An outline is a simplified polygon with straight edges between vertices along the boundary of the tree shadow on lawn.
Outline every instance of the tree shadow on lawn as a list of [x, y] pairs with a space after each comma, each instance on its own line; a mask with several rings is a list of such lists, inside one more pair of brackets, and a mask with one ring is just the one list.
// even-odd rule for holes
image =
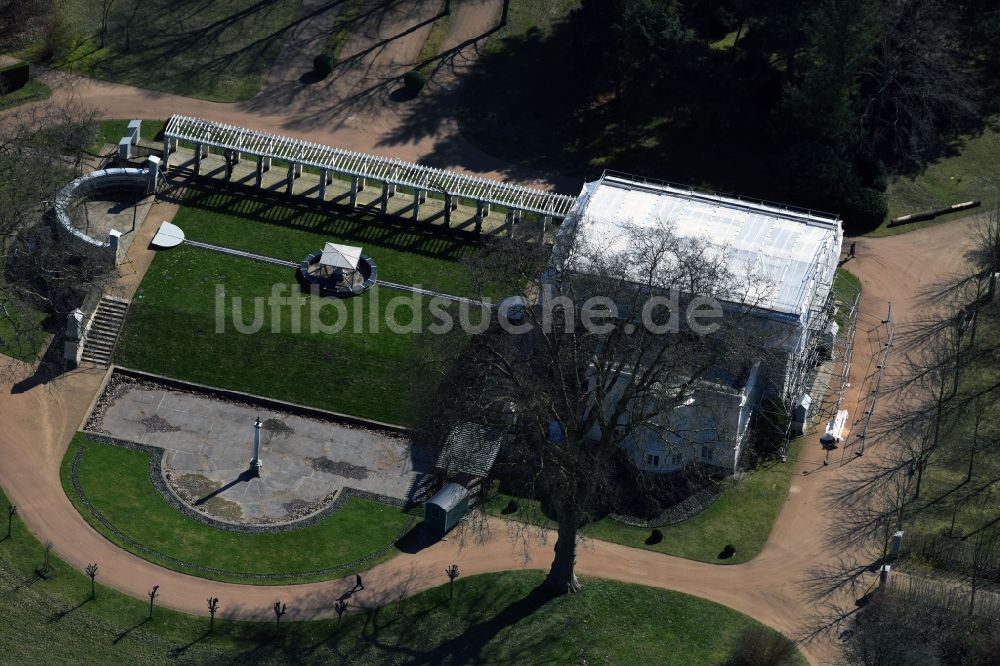
[[88, 596], [76, 605], [70, 608], [62, 608], [51, 615], [48, 620], [49, 623], [55, 623], [60, 621], [64, 618], [93, 600], [93, 597]]
[[140, 628], [149, 622], [150, 622], [150, 618], [146, 617], [133, 626], [118, 633], [115, 637], [112, 642], [113, 644], [117, 644], [129, 635], [133, 631]]
[[[395, 615], [386, 605], [366, 614], [358, 645], [353, 648], [359, 652], [366, 648], [375, 648], [383, 658], [405, 658], [408, 664], [457, 664], [480, 663], [485, 660], [484, 650], [502, 631], [516, 625], [538, 611], [547, 603], [558, 596], [539, 585], [526, 596], [512, 602], [493, 616], [470, 625], [458, 635], [440, 642], [425, 650], [419, 648], [427, 645], [430, 637], [440, 630], [435, 627], [428, 627], [422, 619], [450, 602], [447, 597], [416, 614]], [[505, 653], [505, 661], [512, 663], [540, 662], [536, 659], [541, 646], [526, 641], [515, 650], [521, 657]], [[338, 651], [338, 646], [350, 650], [352, 645], [340, 645], [342, 638], [339, 632], [314, 646], [313, 651], [325, 644], [331, 651]], [[480, 601], [463, 600], [463, 606], [469, 608], [490, 607], [490, 600], [485, 598]], [[512, 652], [516, 649], [506, 644], [505, 649]], [[461, 592], [457, 590], [456, 599]]]
[[[453, 261], [465, 255], [478, 237], [473, 233], [428, 226], [424, 223], [413, 224], [394, 216], [378, 214], [295, 195], [290, 197], [282, 192], [261, 189], [254, 186], [199, 177], [184, 179], [173, 192], [161, 194], [161, 199], [183, 206], [246, 219], [256, 222], [318, 234], [332, 234], [350, 242], [369, 243], [399, 251]], [[293, 262], [302, 258], [279, 257]]]
[[[226, 49], [233, 36], [237, 37], [246, 30], [252, 31], [254, 25], [267, 20], [267, 14], [276, 8], [274, 0], [260, 0], [251, 6], [223, 16], [207, 24], [191, 29], [184, 29], [185, 17], [181, 15], [176, 3], [161, 3], [161, 10], [140, 14], [138, 23], [129, 22], [132, 34], [128, 44], [111, 45], [112, 52], [95, 63], [92, 70], [102, 76], [126, 80], [133, 79], [140, 60], [145, 63], [151, 56], [154, 60], [177, 63], [177, 54], [200, 53], [199, 58], [186, 67], [158, 71], [158, 76], [167, 83], [162, 88], [189, 89], [192, 83], [209, 86], [219, 78], [231, 77], [234, 72], [249, 67], [251, 76], [260, 74], [260, 62], [272, 51], [277, 58], [277, 51], [291, 33], [304, 23], [343, 4], [347, 0], [336, 0], [324, 3], [308, 14], [300, 14], [286, 24], [278, 26], [269, 33], [232, 49]], [[108, 33], [112, 40], [116, 34], [113, 30]], [[193, 9], [190, 13], [196, 14], [201, 9]]]

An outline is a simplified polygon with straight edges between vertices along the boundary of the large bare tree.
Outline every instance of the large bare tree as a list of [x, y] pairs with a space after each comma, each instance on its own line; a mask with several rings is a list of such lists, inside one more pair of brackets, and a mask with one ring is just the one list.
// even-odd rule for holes
[[90, 152], [97, 130], [95, 110], [71, 101], [31, 105], [0, 116], [0, 318], [4, 323], [5, 336], [0, 348], [13, 349], [38, 339], [41, 325], [37, 314], [54, 315], [57, 322], [63, 321], [64, 315], [78, 305], [88, 289], [113, 277], [113, 269], [69, 243], [55, 229], [50, 216], [50, 203], [60, 188], [84, 171], [93, 156]]
[[[500, 306], [496, 318], [471, 337], [456, 327], [449, 334], [429, 335], [423, 372], [439, 373], [423, 433], [438, 439], [456, 424], [474, 422], [508, 434], [495, 473], [516, 485], [520, 495], [538, 500], [559, 526], [547, 587], [559, 592], [572, 592], [580, 588], [575, 572], [578, 533], [583, 526], [602, 516], [625, 490], [642, 495], [652, 486], [650, 478], [629, 462], [627, 452], [637, 443], [660, 437], [689, 458], [701, 456], [701, 446], [736, 437], [714, 415], [715, 399], [728, 383], [737, 386], [755, 359], [762, 357], [766, 336], [781, 334], [758, 324], [750, 310], [770, 293], [769, 285], [751, 270], [739, 277], [729, 272], [723, 250], [702, 239], [682, 238], [667, 221], [648, 227], [628, 225], [614, 241], [562, 243], [558, 252], [509, 241], [497, 241], [480, 259], [474, 270], [480, 295], [514, 295], [525, 308]], [[531, 538], [524, 531], [514, 538]]]

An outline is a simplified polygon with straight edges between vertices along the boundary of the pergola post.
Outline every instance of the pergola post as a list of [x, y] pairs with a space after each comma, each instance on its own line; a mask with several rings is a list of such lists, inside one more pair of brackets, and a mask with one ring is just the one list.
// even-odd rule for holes
[[519, 211], [512, 209], [508, 209], [506, 216], [506, 224], [508, 236], [509, 238], [513, 238], [514, 234], [514, 228], [515, 222], [519, 221]]
[[241, 160], [241, 151], [237, 150], [232, 150], [233, 156], [233, 164], [239, 164]]
[[162, 165], [164, 172], [169, 168], [170, 146], [170, 139], [164, 136], [163, 147]]
[[195, 158], [194, 171], [195, 175], [199, 175], [201, 166], [202, 154], [202, 148], [200, 143], [195, 143]]
[[295, 175], [295, 163], [290, 162], [287, 174], [286, 181], [286, 194], [293, 194], [293, 186]]
[[272, 157], [268, 155], [260, 158], [263, 166], [262, 169], [265, 172], [270, 171], [272, 164]]
[[357, 176], [351, 176], [350, 195], [350, 207], [357, 207], [357, 197], [358, 193], [363, 187], [363, 179], [361, 179]]
[[320, 172], [319, 193], [318, 197], [320, 201], [324, 201], [326, 194], [326, 187], [328, 180], [328, 171], [325, 169], [321, 169]]
[[207, 144], [198, 144], [201, 146], [202, 152], [202, 156], [204, 157], [208, 157], [209, 153], [209, 145]]
[[426, 191], [419, 189], [414, 189], [413, 210], [413, 221], [415, 222], [419, 220], [419, 206], [426, 201]]
[[482, 225], [484, 219], [489, 213], [489, 203], [480, 200], [475, 203], [477, 208], [476, 215], [476, 223], [475, 230], [477, 234], [481, 233]]
[[545, 236], [545, 232], [548, 225], [552, 223], [553, 218], [547, 215], [541, 216], [541, 222], [538, 239], [538, 244], [541, 245], [544, 243]]
[[450, 193], [444, 192], [445, 199], [444, 218], [445, 228], [450, 228], [451, 222], [451, 211], [457, 208], [457, 204], [453, 204], [454, 198]]
[[395, 191], [395, 187], [391, 186], [389, 182], [384, 181], [382, 186], [381, 203], [381, 212], [384, 216], [388, 211], [388, 203], [389, 197], [394, 195]]
[[293, 163], [294, 169], [294, 175], [296, 178], [301, 177], [303, 167], [301, 163]]
[[265, 158], [258, 156], [256, 160], [256, 187], [261, 188], [262, 184], [263, 172], [265, 171], [264, 162]]

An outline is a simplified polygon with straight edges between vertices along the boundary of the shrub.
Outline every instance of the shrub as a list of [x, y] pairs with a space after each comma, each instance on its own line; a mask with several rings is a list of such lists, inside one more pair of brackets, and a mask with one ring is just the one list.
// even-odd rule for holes
[[320, 79], [324, 79], [331, 73], [333, 66], [333, 59], [331, 55], [326, 53], [315, 56], [313, 63], [313, 70]]
[[722, 551], [718, 556], [719, 559], [728, 559], [732, 557], [736, 554], [736, 548], [731, 544], [727, 544]]
[[661, 543], [663, 540], [663, 532], [659, 529], [653, 529], [650, 535], [645, 542], [648, 545], [653, 545]]
[[744, 631], [735, 645], [726, 662], [726, 666], [778, 666], [789, 661], [795, 652], [795, 646], [791, 640], [779, 633], [760, 626], [755, 626]]
[[506, 506], [502, 511], [503, 515], [508, 515], [517, 512], [519, 509], [519, 505], [517, 501], [513, 499], [510, 499]]
[[417, 70], [412, 70], [403, 75], [403, 81], [405, 89], [410, 93], [414, 95], [420, 92], [426, 83], [426, 78], [423, 73]]
[[30, 69], [28, 63], [22, 63], [5, 68], [0, 69], [0, 94], [12, 92], [21, 88], [28, 83], [30, 76]]
[[888, 205], [885, 194], [875, 189], [869, 188], [860, 188], [848, 195], [841, 205], [841, 214], [844, 220], [844, 225], [846, 229], [856, 232], [868, 231], [877, 227], [885, 220], [888, 214]]

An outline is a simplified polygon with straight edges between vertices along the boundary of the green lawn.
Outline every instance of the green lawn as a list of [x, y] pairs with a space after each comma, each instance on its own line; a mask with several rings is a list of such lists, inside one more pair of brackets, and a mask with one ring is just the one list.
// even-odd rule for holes
[[[117, 146], [119, 141], [126, 133], [130, 119], [113, 119], [109, 120], [100, 120], [98, 130], [98, 134], [90, 152], [96, 152], [107, 143]], [[161, 136], [167, 122], [163, 120], [143, 120], [140, 132], [143, 141], [151, 141]]]
[[[0, 541], [0, 618], [6, 627], [0, 634], [0, 661], [14, 663], [96, 663], [191, 664], [218, 663], [316, 664], [467, 663], [576, 663], [631, 664], [647, 661], [675, 664], [721, 663], [738, 633], [757, 624], [746, 616], [716, 604], [678, 593], [588, 578], [583, 593], [549, 600], [531, 592], [543, 578], [540, 572], [510, 572], [457, 579], [454, 599], [449, 602], [447, 586], [431, 589], [406, 600], [364, 613], [348, 612], [339, 631], [334, 620], [292, 622], [297, 610], [289, 604], [287, 617], [278, 630], [273, 624], [226, 621], [226, 610], [240, 604], [238, 599], [220, 598], [221, 611], [212, 634], [207, 633], [208, 620], [157, 607], [152, 621], [147, 621], [148, 601], [132, 598], [100, 585], [102, 573], [99, 569], [96, 599], [89, 600], [90, 580], [53, 555], [50, 577], [38, 580], [32, 573], [42, 560], [43, 548], [16, 516], [11, 538]], [[0, 503], [6, 506], [6, 497], [0, 491]]]
[[838, 309], [834, 318], [841, 330], [847, 325], [847, 318], [849, 314], [849, 308], [855, 297], [861, 290], [861, 283], [859, 279], [847, 270], [842, 268], [838, 268], [835, 273], [833, 285], [833, 291], [844, 305]]
[[[143, 4], [112, 2], [103, 48], [101, 42], [101, 8], [105, 3], [88, 0], [63, 0], [57, 4], [63, 35], [53, 63], [57, 67], [83, 75], [181, 95], [225, 102], [249, 99], [259, 90], [283, 43], [294, 28], [301, 0], [229, 0], [225, 2], [177, 3], [170, 0], [152, 0]], [[44, 39], [40, 39], [20, 55], [34, 61], [43, 59]]]
[[889, 219], [904, 215], [975, 199], [982, 200], [982, 208], [945, 215], [934, 219], [888, 228], [885, 223], [869, 235], [880, 236], [902, 233], [1000, 206], [1000, 132], [995, 125], [1000, 119], [995, 119], [993, 126], [986, 129], [979, 135], [966, 137], [953, 156], [943, 158], [932, 164], [915, 177], [896, 177], [891, 181], [887, 192], [890, 209]]
[[[726, 479], [721, 496], [705, 510], [690, 519], [661, 528], [664, 537], [661, 543], [650, 545], [644, 543], [651, 535], [651, 529], [630, 527], [610, 518], [604, 518], [583, 528], [583, 534], [593, 538], [710, 563], [735, 564], [748, 561], [760, 552], [768, 539], [774, 522], [786, 498], [795, 461], [806, 439], [800, 438], [790, 444], [787, 463], [770, 461], [747, 473], [741, 480]], [[543, 516], [533, 502], [518, 499], [519, 511], [505, 516], [512, 519], [521, 519], [554, 527], [554, 523]], [[487, 511], [500, 516], [512, 497], [497, 492], [487, 505]], [[735, 545], [737, 552], [733, 557], [721, 560], [717, 557], [727, 544]]]
[[30, 79], [27, 84], [17, 90], [1, 95], [0, 96], [0, 110], [4, 110], [21, 104], [43, 100], [48, 98], [51, 94], [51, 90], [43, 83], [34, 79]]
[[[46, 316], [43, 312], [32, 309], [25, 310], [22, 306], [10, 302], [5, 299], [4, 285], [0, 284], [0, 354], [8, 356], [26, 362], [33, 362], [42, 351], [47, 334], [41, 325]], [[31, 324], [33, 331], [32, 335], [22, 335], [15, 338], [15, 329], [26, 317]]]
[[[410, 369], [417, 338], [414, 334], [393, 332], [385, 323], [391, 309], [400, 325], [412, 322], [411, 294], [377, 286], [362, 296], [344, 300], [303, 296], [299, 307], [282, 307], [277, 330], [271, 327], [273, 312], [260, 305], [263, 327], [252, 335], [238, 333], [233, 326], [235, 297], [240, 299], [240, 320], [250, 325], [256, 299], [267, 299], [275, 285], [285, 285], [282, 294], [299, 293], [294, 269], [258, 263], [189, 246], [182, 246], [157, 254], [134, 299], [116, 355], [120, 365], [392, 423], [411, 425], [415, 420]], [[459, 258], [474, 251], [474, 246], [456, 238], [403, 230], [358, 214], [320, 213], [313, 209], [276, 206], [268, 201], [193, 190], [174, 220], [189, 238], [298, 262], [328, 241], [360, 245], [378, 263], [379, 279], [460, 294], [468, 288], [469, 276]], [[224, 287], [224, 333], [216, 333], [216, 286]], [[428, 299], [419, 299], [416, 309], [426, 325], [431, 321]], [[311, 322], [319, 322], [344, 325], [338, 333], [328, 333]], [[310, 378], [321, 372], [328, 388], [320, 390]], [[404, 305], [394, 310], [389, 299], [405, 297]], [[300, 317], [300, 332], [294, 332], [294, 317]]]
[[976, 340], [978, 349], [967, 352], [968, 358], [973, 359], [963, 371], [958, 396], [964, 398], [977, 392], [986, 391], [986, 396], [981, 403], [981, 428], [978, 435], [980, 450], [974, 458], [971, 480], [967, 480], [969, 457], [967, 447], [973, 440], [974, 420], [969, 412], [964, 412], [959, 423], [948, 427], [940, 448], [933, 456], [923, 476], [919, 500], [912, 502], [906, 529], [923, 534], [941, 535], [950, 532], [953, 518], [956, 535], [966, 536], [995, 521], [1000, 514], [1000, 494], [995, 492], [997, 480], [1000, 476], [1000, 458], [997, 454], [996, 439], [996, 425], [1000, 420], [1000, 405], [989, 396], [988, 388], [1000, 382], [1000, 368], [997, 363], [996, 342], [1000, 337], [1000, 304], [995, 302], [980, 310]]
[[[122, 533], [135, 542], [182, 561], [232, 572], [294, 574], [350, 563], [378, 550], [391, 542], [411, 519], [398, 508], [358, 498], [348, 501], [344, 508], [322, 523], [290, 532], [259, 534], [244, 534], [215, 529], [181, 514], [171, 507], [148, 480], [148, 454], [90, 441], [81, 433], [76, 435], [63, 461], [61, 472], [64, 489], [84, 518], [107, 538], [139, 556], [172, 569], [207, 578], [236, 582], [266, 584], [328, 579], [372, 566], [373, 562], [316, 576], [255, 580], [201, 571], [137, 549], [109, 531], [80, 500], [71, 482], [71, 468], [78, 446], [86, 445], [86, 452], [79, 468], [79, 481], [85, 494], [97, 510]], [[394, 549], [380, 559], [392, 557]]]

